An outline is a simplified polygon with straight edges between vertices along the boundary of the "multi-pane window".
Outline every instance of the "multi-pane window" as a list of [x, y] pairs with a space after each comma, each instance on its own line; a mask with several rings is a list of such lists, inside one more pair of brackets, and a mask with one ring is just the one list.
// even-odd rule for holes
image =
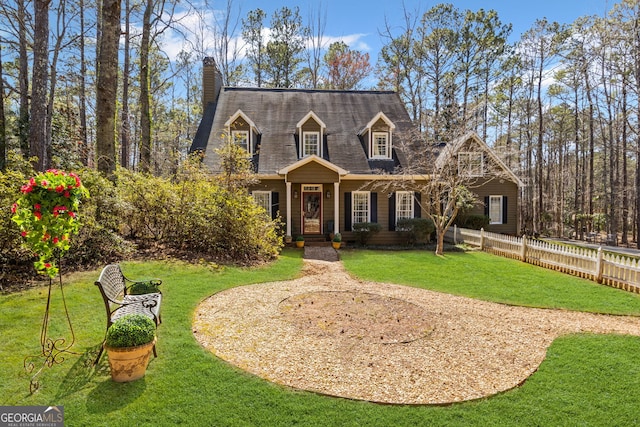
[[303, 150], [302, 155], [303, 157], [311, 155], [320, 155], [320, 132], [303, 132]]
[[246, 151], [250, 153], [249, 140], [249, 131], [245, 130], [233, 130], [231, 133], [232, 138], [234, 143], [245, 149]]
[[257, 205], [264, 208], [266, 212], [270, 215], [271, 213], [271, 192], [267, 191], [252, 191], [252, 195]]
[[370, 192], [353, 192], [352, 195], [352, 224], [362, 223], [370, 221]]
[[493, 196], [489, 196], [489, 215], [491, 224], [502, 224], [503, 222], [502, 213], [503, 215], [503, 196], [497, 195], [499, 196], [495, 196], [491, 195]]
[[483, 176], [484, 172], [483, 160], [483, 156], [482, 152], [460, 152], [458, 155], [458, 171], [460, 175], [470, 177], [479, 177]]
[[414, 218], [414, 213], [413, 192], [409, 191], [397, 191], [396, 194], [396, 221], [400, 219], [410, 218]]
[[390, 158], [389, 140], [389, 136], [387, 132], [373, 132], [372, 137], [372, 158]]

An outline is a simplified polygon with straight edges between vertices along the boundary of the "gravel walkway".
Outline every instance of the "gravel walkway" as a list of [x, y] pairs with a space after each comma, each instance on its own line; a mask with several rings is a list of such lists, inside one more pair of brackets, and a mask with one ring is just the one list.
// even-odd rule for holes
[[349, 276], [340, 263], [305, 259], [305, 276], [295, 280], [236, 287], [216, 294], [202, 302], [195, 312], [193, 331], [198, 341], [217, 356], [240, 368], [273, 382], [299, 389], [347, 398], [397, 404], [442, 404], [480, 398], [516, 387], [536, 371], [552, 341], [560, 335], [575, 333], [616, 333], [640, 336], [640, 317], [599, 315], [559, 310], [535, 309], [503, 305], [398, 285], [358, 281]]

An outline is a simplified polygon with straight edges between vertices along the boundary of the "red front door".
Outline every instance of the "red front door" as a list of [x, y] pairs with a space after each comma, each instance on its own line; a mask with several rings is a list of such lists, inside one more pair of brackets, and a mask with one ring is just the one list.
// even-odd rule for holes
[[322, 191], [305, 191], [302, 195], [302, 226], [303, 234], [322, 234]]

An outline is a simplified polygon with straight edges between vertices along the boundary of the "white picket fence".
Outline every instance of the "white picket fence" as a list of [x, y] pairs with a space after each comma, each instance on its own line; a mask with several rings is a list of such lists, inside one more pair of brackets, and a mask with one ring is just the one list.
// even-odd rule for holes
[[614, 287], [640, 294], [640, 260], [617, 254], [603, 252], [602, 248], [594, 249], [556, 244], [540, 240], [523, 237], [516, 237], [479, 230], [462, 229], [454, 226], [448, 230], [445, 236], [448, 242], [456, 244], [461, 243], [479, 247], [481, 250], [498, 255], [521, 260], [528, 263], [563, 272], [585, 278]]

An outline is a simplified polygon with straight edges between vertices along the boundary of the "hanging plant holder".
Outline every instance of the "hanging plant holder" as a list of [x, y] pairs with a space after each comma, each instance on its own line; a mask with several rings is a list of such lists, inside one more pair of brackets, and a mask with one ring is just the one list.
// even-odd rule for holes
[[[37, 356], [26, 356], [23, 366], [31, 376], [30, 385], [30, 393], [35, 392], [39, 386], [37, 378], [43, 368], [63, 363], [67, 354], [77, 354], [69, 351], [75, 342], [75, 336], [67, 307], [62, 284], [62, 277], [59, 273], [60, 260], [66, 251], [70, 248], [71, 236], [78, 233], [80, 225], [78, 221], [78, 210], [81, 199], [88, 196], [88, 191], [82, 185], [78, 175], [52, 169], [32, 177], [21, 189], [22, 195], [12, 206], [12, 220], [18, 225], [26, 247], [31, 250], [38, 259], [33, 263], [36, 271], [47, 276], [49, 280], [48, 295], [40, 335], [41, 354]], [[49, 329], [52, 315], [51, 309], [53, 284], [55, 276], [59, 276], [59, 285], [66, 325], [71, 335], [70, 340], [63, 337], [51, 338]], [[36, 358], [44, 358], [41, 367], [36, 371]]]

